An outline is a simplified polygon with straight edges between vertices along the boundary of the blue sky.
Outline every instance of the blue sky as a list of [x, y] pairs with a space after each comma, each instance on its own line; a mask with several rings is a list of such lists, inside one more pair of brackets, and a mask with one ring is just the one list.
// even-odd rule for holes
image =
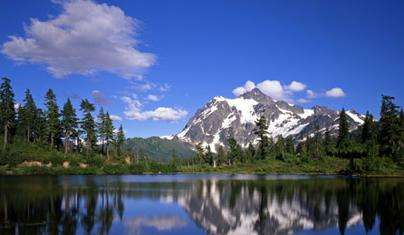
[[122, 119], [114, 122], [123, 124], [128, 136], [141, 136], [166, 135], [179, 132], [196, 110], [213, 97], [219, 95], [233, 97], [252, 85], [234, 90], [250, 81], [270, 95], [307, 107], [318, 104], [336, 108], [353, 108], [362, 114], [368, 110], [378, 115], [381, 93], [395, 96], [398, 105], [403, 106], [404, 102], [404, 9], [404, 1], [364, 1], [299, 1], [243, 1], [239, 0], [185, 1], [120, 1], [32, 1], [0, 1], [0, 47], [0, 76], [11, 77], [17, 101], [21, 102], [24, 90], [30, 87], [38, 103], [42, 104], [44, 94], [48, 88], [54, 89], [61, 105], [69, 96], [77, 106], [80, 98], [88, 98]]

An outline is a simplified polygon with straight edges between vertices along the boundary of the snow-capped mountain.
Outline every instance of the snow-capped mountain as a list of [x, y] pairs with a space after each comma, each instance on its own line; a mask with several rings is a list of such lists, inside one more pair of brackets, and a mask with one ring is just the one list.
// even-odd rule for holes
[[[218, 145], [226, 146], [228, 138], [233, 137], [243, 146], [247, 146], [250, 142], [254, 143], [258, 137], [254, 134], [255, 122], [262, 114], [268, 119], [268, 132], [270, 136], [276, 139], [280, 135], [284, 137], [291, 136], [296, 140], [301, 140], [308, 136], [314, 134], [316, 130], [323, 132], [327, 129], [336, 132], [338, 125], [339, 111], [330, 109], [322, 106], [315, 106], [310, 109], [304, 109], [281, 100], [277, 101], [262, 93], [259, 89], [255, 88], [253, 90], [233, 99], [226, 98], [221, 96], [215, 97], [201, 108], [196, 113], [189, 121], [181, 132], [173, 137], [192, 144], [201, 143], [206, 146], [209, 145], [214, 152]], [[347, 113], [351, 130], [356, 129], [359, 125], [363, 123], [363, 116], [350, 109]]]

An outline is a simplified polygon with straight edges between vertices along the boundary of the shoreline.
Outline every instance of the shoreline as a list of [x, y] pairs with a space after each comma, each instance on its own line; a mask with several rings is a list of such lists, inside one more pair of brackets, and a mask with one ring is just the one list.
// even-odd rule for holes
[[[178, 175], [182, 174], [187, 175], [210, 174], [215, 175], [255, 175], [259, 176], [272, 175], [280, 175], [303, 176], [308, 176], [313, 177], [320, 176], [343, 177], [350, 178], [348, 177], [357, 178], [404, 178], [404, 172], [396, 172], [392, 174], [387, 174], [375, 172], [374, 174], [370, 173], [358, 174], [343, 174], [335, 172], [278, 172], [274, 171], [262, 172], [230, 171], [223, 170], [217, 171], [213, 170], [209, 171], [177, 171], [155, 172], [151, 171], [139, 172], [130, 172], [126, 171], [110, 173], [102, 171], [102, 169], [96, 168], [88, 168], [84, 170], [83, 169], [77, 170], [79, 169], [47, 169], [47, 173], [43, 171], [37, 172], [44, 169], [36, 167], [31, 167], [30, 172], [18, 172], [22, 169], [17, 169], [4, 171], [0, 171], [0, 177], [9, 176], [120, 176], [129, 175], [138, 176], [147, 175], [151, 176], [168, 175]], [[36, 169], [38, 171], [33, 173]]]

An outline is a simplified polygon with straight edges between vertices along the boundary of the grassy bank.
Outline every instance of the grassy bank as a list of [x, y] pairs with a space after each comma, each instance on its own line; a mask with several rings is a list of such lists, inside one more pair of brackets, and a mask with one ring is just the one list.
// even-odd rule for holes
[[[342, 174], [349, 165], [349, 161], [344, 159], [334, 158], [323, 158], [304, 162], [299, 160], [288, 162], [272, 159], [264, 160], [252, 163], [240, 163], [230, 166], [219, 166], [214, 168], [206, 164], [183, 165], [179, 164], [166, 164], [155, 162], [145, 162], [129, 163], [122, 159], [106, 160], [99, 156], [90, 156], [78, 158], [78, 156], [57, 156], [61, 159], [55, 160], [53, 156], [50, 161], [46, 161], [35, 159], [25, 160], [19, 164], [9, 165], [0, 165], [0, 175], [74, 175], [131, 174], [154, 174], [177, 173], [200, 173], [204, 172], [219, 173], [274, 174]], [[404, 170], [387, 160], [383, 160], [380, 168], [376, 171], [362, 171], [355, 174], [366, 176], [404, 176]], [[355, 164], [360, 165], [359, 159]]]

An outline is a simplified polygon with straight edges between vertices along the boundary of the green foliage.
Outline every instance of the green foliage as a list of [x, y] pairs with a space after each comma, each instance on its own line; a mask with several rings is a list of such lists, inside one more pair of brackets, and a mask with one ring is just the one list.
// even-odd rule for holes
[[147, 156], [153, 160], [162, 162], [167, 161], [169, 156], [171, 156], [172, 152], [175, 151], [178, 158], [182, 159], [186, 158], [190, 158], [195, 155], [195, 151], [192, 150], [191, 145], [183, 142], [176, 139], [165, 139], [157, 137], [152, 137], [148, 138], [130, 138], [126, 139], [123, 149], [125, 151], [140, 157]]
[[118, 156], [121, 156], [122, 154], [123, 148], [125, 141], [125, 137], [122, 125], [121, 124], [116, 135], [116, 144], [117, 152]]
[[91, 103], [86, 99], [83, 99], [80, 105], [80, 109], [84, 114], [84, 115], [81, 121], [81, 129], [83, 130], [84, 138], [86, 144], [87, 152], [90, 153], [94, 150], [97, 141], [96, 136], [96, 126], [92, 113], [95, 109], [94, 105]]
[[243, 157], [243, 152], [241, 147], [234, 138], [230, 138], [228, 141], [229, 149], [227, 154], [228, 164], [231, 165], [235, 163], [236, 162], [240, 162]]
[[259, 158], [257, 159], [262, 159], [266, 158], [269, 154], [268, 150], [269, 146], [269, 139], [267, 135], [268, 133], [268, 125], [265, 116], [261, 116], [255, 123], [256, 124], [256, 128], [254, 131], [254, 135], [255, 133], [258, 137], [259, 144], [258, 145], [258, 151], [256, 155]]
[[58, 140], [58, 137], [60, 137], [60, 123], [59, 116], [60, 118], [59, 110], [56, 99], [56, 97], [52, 89], [49, 89], [46, 94], [45, 99], [45, 104], [47, 108], [46, 115], [47, 129], [50, 143], [50, 147], [53, 148], [55, 144]]
[[19, 113], [18, 118], [19, 119], [18, 123], [19, 129], [21, 129], [25, 135], [26, 137], [27, 142], [31, 142], [31, 140], [38, 136], [35, 126], [38, 122], [38, 110], [34, 100], [31, 94], [29, 89], [27, 89], [25, 93], [24, 103], [22, 107], [19, 108], [18, 113]]
[[394, 97], [388, 96], [382, 96], [382, 101], [379, 124], [380, 128], [379, 137], [380, 151], [380, 155], [393, 158], [398, 158], [400, 153], [399, 149], [400, 135], [400, 124], [399, 115], [397, 107], [394, 103]]
[[64, 138], [65, 152], [69, 151], [68, 150], [69, 144], [71, 142], [71, 138], [78, 137], [77, 127], [78, 129], [78, 120], [76, 114], [76, 112], [70, 100], [71, 99], [68, 99], [62, 110], [62, 116], [61, 125], [63, 133]]
[[350, 146], [349, 137], [349, 128], [346, 113], [344, 109], [342, 109], [339, 116], [339, 125], [337, 143], [337, 152], [340, 157], [344, 157], [348, 155]]
[[0, 87], [0, 122], [3, 130], [3, 149], [5, 149], [7, 144], [9, 143], [10, 134], [10, 130], [15, 124], [15, 119], [16, 115], [14, 105], [14, 94], [11, 85], [10, 79], [4, 77], [3, 79], [2, 77], [2, 83]]

